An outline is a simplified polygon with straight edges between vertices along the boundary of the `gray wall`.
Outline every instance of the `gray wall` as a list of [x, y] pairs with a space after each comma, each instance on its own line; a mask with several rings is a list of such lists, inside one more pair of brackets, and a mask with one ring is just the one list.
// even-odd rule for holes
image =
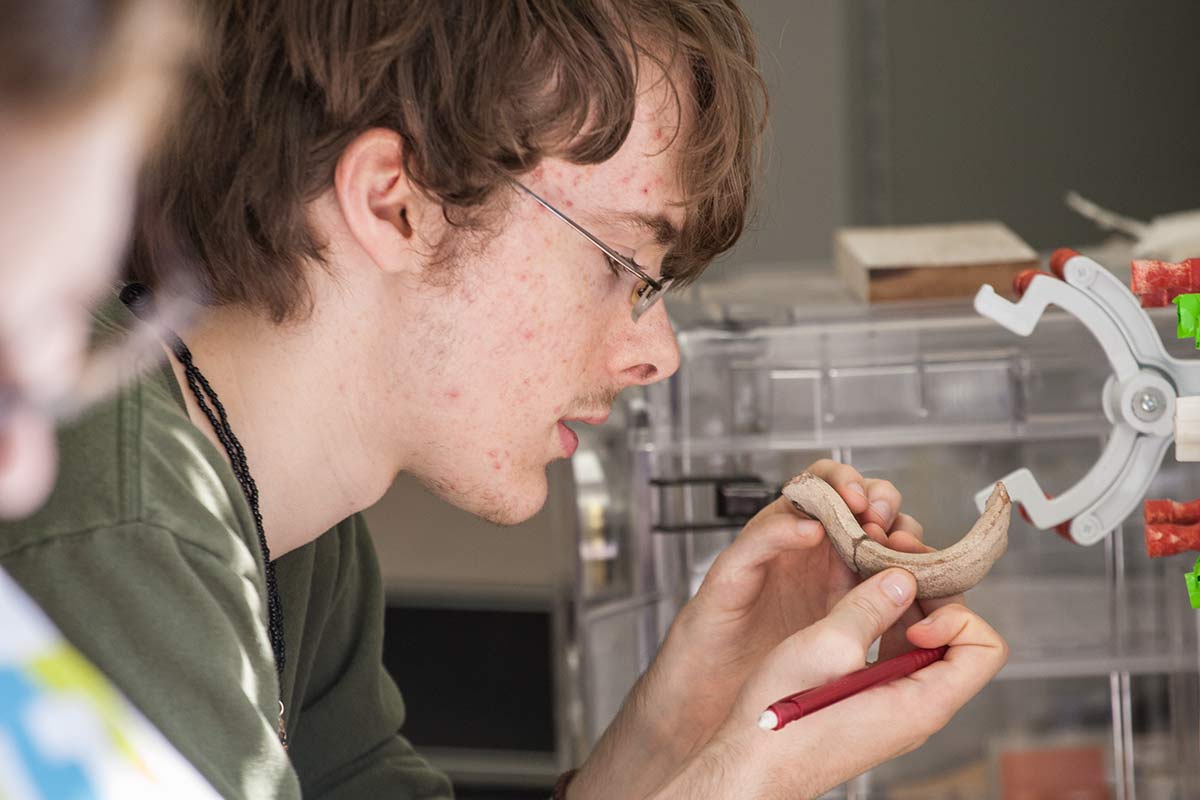
[[1200, 2], [1187, 0], [749, 0], [744, 4], [759, 33], [763, 68], [771, 89], [771, 135], [762, 210], [755, 227], [717, 270], [725, 273], [736, 265], [766, 262], [822, 268], [829, 255], [832, 230], [842, 224], [915, 223], [998, 217], [1039, 249], [1100, 239], [1094, 228], [1064, 208], [1061, 195], [1070, 188], [1140, 218], [1200, 206], [1200, 72], [1193, 42], [1200, 27]]
[[828, 256], [831, 231], [850, 220], [849, 147], [847, 96], [848, 69], [847, 16], [844, 0], [750, 0], [742, 3], [758, 34], [760, 61], [769, 92], [770, 129], [764, 154], [765, 180], [759, 198], [757, 220], [719, 270], [741, 262], [790, 262]]

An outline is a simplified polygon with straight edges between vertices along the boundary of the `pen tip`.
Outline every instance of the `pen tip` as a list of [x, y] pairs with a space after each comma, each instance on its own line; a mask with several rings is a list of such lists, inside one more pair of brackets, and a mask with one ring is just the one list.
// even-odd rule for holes
[[768, 710], [761, 714], [758, 721], [758, 728], [765, 730], [774, 730], [778, 727], [779, 719], [775, 712]]

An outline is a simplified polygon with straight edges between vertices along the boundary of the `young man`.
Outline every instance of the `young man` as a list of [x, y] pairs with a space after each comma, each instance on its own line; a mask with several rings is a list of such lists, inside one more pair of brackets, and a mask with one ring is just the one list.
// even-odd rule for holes
[[[545, 502], [545, 465], [575, 449], [568, 422], [600, 423], [619, 390], [668, 378], [679, 358], [659, 289], [694, 277], [741, 233], [760, 121], [758, 82], [748, 24], [731, 0], [556, 1], [211, 0], [208, 11], [216, 45], [186, 94], [184, 118], [150, 173], [134, 278], [155, 287], [163, 227], [196, 263], [210, 307], [201, 324], [169, 343], [172, 361], [62, 435], [63, 479], [43, 514], [0, 538], [0, 560], [227, 797], [449, 797], [451, 789], [402, 739], [403, 705], [381, 665], [382, 593], [373, 551], [358, 512], [378, 499], [401, 470], [412, 473], [448, 501], [501, 524], [525, 520]], [[602, 742], [561, 793], [571, 798], [807, 797], [921, 743], [994, 675], [1004, 661], [1004, 643], [982, 620], [952, 602], [906, 633], [912, 645], [952, 645], [948, 658], [915, 678], [858, 697], [781, 733], [765, 734], [754, 723], [771, 700], [862, 666], [869, 643], [884, 632], [894, 648], [917, 618], [910, 575], [890, 570], [857, 586], [814, 524], [777, 502], [757, 517], [716, 564]], [[878, 537], [902, 549], [919, 549], [920, 525], [900, 513], [896, 488], [826, 461], [816, 465]], [[122, 329], [137, 323], [118, 307], [105, 324]], [[141, 290], [123, 295], [139, 313], [151, 302]], [[561, 214], [587, 228], [591, 242]]]

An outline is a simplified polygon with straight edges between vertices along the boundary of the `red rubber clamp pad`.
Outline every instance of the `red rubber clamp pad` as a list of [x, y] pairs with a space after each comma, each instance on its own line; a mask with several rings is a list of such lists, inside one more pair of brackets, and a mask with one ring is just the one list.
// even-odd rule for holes
[[1012, 287], [1014, 295], [1019, 298], [1023, 296], [1033, 278], [1039, 275], [1046, 274], [1039, 270], [1030, 268], [1022, 271], [1014, 278]]
[[1054, 251], [1050, 257], [1049, 265], [1052, 273], [1060, 279], [1064, 279], [1065, 264], [1071, 259], [1079, 255], [1078, 251], [1068, 248], [1059, 248]]

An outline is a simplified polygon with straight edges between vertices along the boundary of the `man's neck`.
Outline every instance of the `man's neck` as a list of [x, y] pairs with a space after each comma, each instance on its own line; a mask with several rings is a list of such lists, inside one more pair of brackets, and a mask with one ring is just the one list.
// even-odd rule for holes
[[[379, 432], [362, 426], [364, 399], [356, 389], [370, 383], [360, 373], [362, 364], [350, 354], [336, 352], [337, 340], [319, 320], [280, 326], [244, 310], [230, 307], [211, 310], [198, 325], [183, 336], [197, 367], [216, 391], [228, 415], [229, 425], [244, 448], [249, 469], [256, 484], [266, 537], [273, 559], [307, 543], [341, 521], [373, 503], [385, 491], [397, 469], [383, 460]], [[171, 362], [184, 395], [190, 420], [229, 459], [186, 381], [182, 365], [172, 355]]]

